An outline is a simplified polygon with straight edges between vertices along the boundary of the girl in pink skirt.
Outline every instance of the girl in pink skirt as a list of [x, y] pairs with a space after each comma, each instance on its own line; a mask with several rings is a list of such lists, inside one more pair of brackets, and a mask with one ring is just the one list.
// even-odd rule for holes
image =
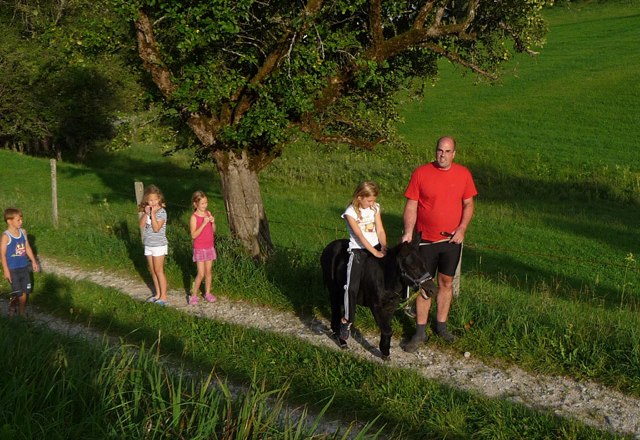
[[197, 274], [189, 300], [189, 304], [194, 305], [198, 304], [199, 299], [198, 295], [203, 278], [205, 282], [205, 293], [204, 297], [206, 301], [211, 302], [216, 301], [216, 297], [211, 294], [212, 270], [213, 261], [216, 260], [217, 256], [214, 244], [214, 237], [216, 229], [215, 219], [211, 212], [207, 210], [208, 204], [208, 200], [206, 194], [202, 191], [195, 191], [192, 197], [192, 202], [194, 211], [190, 219], [190, 231], [193, 242], [193, 260], [196, 264], [197, 268]]

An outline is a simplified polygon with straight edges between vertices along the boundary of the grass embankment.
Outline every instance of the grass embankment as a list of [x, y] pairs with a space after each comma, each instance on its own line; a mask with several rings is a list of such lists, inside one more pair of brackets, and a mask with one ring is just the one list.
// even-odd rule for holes
[[[267, 266], [255, 268], [229, 240], [219, 188], [211, 169], [189, 170], [185, 157], [161, 158], [158, 146], [139, 146], [129, 151], [97, 158], [88, 167], [59, 163], [60, 228], [50, 226], [48, 162], [0, 151], [0, 162], [7, 171], [0, 176], [0, 206], [17, 205], [25, 210], [27, 226], [39, 251], [76, 264], [147, 275], [137, 228], [133, 192], [133, 180], [159, 184], [169, 200], [171, 254], [167, 266], [171, 287], [188, 287], [194, 273], [187, 230], [190, 194], [196, 189], [206, 190], [218, 215], [220, 259], [214, 267], [216, 291], [224, 295], [291, 310], [328, 316], [326, 295], [321, 284], [317, 256], [324, 243], [347, 234], [339, 216], [358, 180], [375, 178], [382, 186], [383, 218], [391, 241], [398, 239], [402, 228], [403, 189], [413, 168], [431, 158], [436, 137], [452, 132], [459, 140], [457, 160], [472, 169], [480, 193], [465, 249], [462, 295], [454, 301], [449, 324], [459, 338], [452, 349], [472, 351], [476, 356], [502, 360], [531, 370], [593, 379], [639, 397], [640, 391], [640, 274], [637, 257], [640, 252], [640, 160], [636, 150], [640, 132], [640, 83], [635, 79], [640, 65], [637, 30], [640, 25], [636, 2], [624, 3], [573, 5], [549, 11], [549, 42], [536, 60], [520, 57], [509, 66], [517, 69], [517, 77], [507, 75], [500, 85], [477, 84], [444, 65], [441, 81], [427, 91], [425, 103], [404, 102], [406, 122], [400, 129], [409, 144], [403, 151], [382, 147], [372, 154], [298, 144], [285, 152], [263, 175], [263, 193], [278, 254]], [[384, 370], [393, 380], [374, 374], [369, 364], [362, 372], [348, 370], [341, 379], [368, 377], [372, 387], [393, 387], [389, 394], [359, 403], [367, 412], [384, 401], [387, 413], [409, 411], [403, 404], [389, 410], [392, 403], [413, 395], [412, 408], [419, 402], [414, 386]], [[460, 414], [459, 426], [473, 425], [475, 407], [457, 407], [457, 398], [443, 401], [434, 415]], [[410, 335], [414, 324], [399, 314], [394, 325], [399, 334]], [[175, 311], [153, 311], [157, 321], [140, 327], [156, 330]], [[34, 300], [65, 311], [66, 303], [46, 302], [42, 282]], [[313, 378], [323, 370], [298, 362], [299, 375]], [[253, 356], [266, 356], [269, 343], [256, 334], [260, 343], [251, 347]], [[357, 322], [364, 328], [375, 328], [369, 313], [360, 309]], [[145, 317], [147, 310], [129, 313], [129, 327], [138, 328], [138, 314]], [[225, 367], [225, 373], [245, 377], [244, 366]], [[330, 391], [349, 395], [353, 389], [334, 382]], [[337, 408], [352, 408], [352, 400], [336, 399]], [[283, 377], [290, 373], [284, 366], [279, 372], [265, 371], [271, 377]], [[448, 432], [446, 419], [433, 432]], [[420, 383], [430, 394], [436, 385]], [[315, 349], [295, 345], [296, 352]]]

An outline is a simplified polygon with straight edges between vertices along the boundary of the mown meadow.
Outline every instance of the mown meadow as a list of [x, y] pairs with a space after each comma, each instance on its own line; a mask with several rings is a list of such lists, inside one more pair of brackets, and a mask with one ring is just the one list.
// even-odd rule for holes
[[[194, 276], [188, 231], [189, 198], [196, 188], [207, 192], [219, 226], [217, 242], [220, 259], [213, 268], [216, 294], [298, 313], [328, 317], [328, 302], [320, 278], [318, 255], [325, 243], [347, 234], [340, 215], [359, 180], [374, 179], [381, 185], [383, 218], [391, 244], [401, 237], [403, 190], [414, 167], [432, 159], [437, 137], [452, 133], [458, 140], [457, 161], [472, 169], [479, 192], [476, 213], [465, 242], [461, 295], [453, 302], [449, 325], [459, 339], [450, 347], [433, 337], [428, 344], [508, 365], [515, 364], [530, 371], [593, 380], [636, 397], [640, 396], [640, 175], [640, 83], [636, 77], [640, 66], [638, 1], [561, 4], [546, 13], [550, 29], [547, 44], [536, 58], [518, 56], [498, 84], [486, 84], [443, 63], [441, 78], [427, 88], [423, 102], [400, 96], [405, 122], [397, 128], [407, 143], [401, 149], [383, 145], [371, 153], [300, 143], [291, 146], [262, 176], [262, 189], [276, 252], [265, 266], [256, 266], [229, 237], [218, 180], [212, 168], [191, 169], [185, 153], [164, 157], [167, 145], [142, 141], [121, 152], [96, 154], [85, 164], [58, 163], [59, 227], [52, 227], [48, 161], [0, 150], [0, 206], [20, 206], [37, 253], [87, 268], [148, 278], [137, 226], [133, 181], [159, 184], [168, 199], [170, 252], [167, 268], [171, 289], [186, 290]], [[163, 351], [198, 367], [244, 383], [264, 380], [267, 390], [286, 390], [286, 399], [321, 409], [332, 399], [329, 411], [351, 420], [376, 418], [399, 438], [601, 438], [604, 433], [516, 405], [456, 391], [407, 372], [308, 346], [297, 340], [190, 317], [179, 312], [137, 303], [109, 289], [37, 274], [33, 303], [66, 319], [77, 320], [122, 336], [132, 343], [156, 344], [159, 332]], [[414, 322], [399, 312], [394, 323], [397, 335], [411, 336]], [[367, 331], [376, 328], [367, 310], [359, 310], [358, 325]]]

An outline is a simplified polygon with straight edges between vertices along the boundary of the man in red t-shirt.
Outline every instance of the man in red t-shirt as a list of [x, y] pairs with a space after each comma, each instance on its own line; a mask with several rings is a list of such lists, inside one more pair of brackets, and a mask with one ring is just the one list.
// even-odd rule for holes
[[[437, 310], [435, 332], [446, 341], [453, 342], [455, 338], [447, 329], [447, 321], [453, 294], [453, 279], [460, 256], [465, 233], [473, 215], [474, 201], [477, 191], [470, 172], [466, 167], [454, 163], [456, 142], [452, 137], [446, 136], [438, 140], [436, 150], [436, 160], [421, 166], [414, 171], [404, 195], [407, 199], [404, 211], [404, 233], [401, 241], [411, 241], [414, 230], [418, 231], [422, 237], [420, 251], [429, 271], [433, 275], [437, 272], [438, 291], [436, 296]], [[414, 352], [426, 339], [425, 333], [431, 301], [422, 290], [416, 300], [416, 332], [404, 348], [407, 352]]]

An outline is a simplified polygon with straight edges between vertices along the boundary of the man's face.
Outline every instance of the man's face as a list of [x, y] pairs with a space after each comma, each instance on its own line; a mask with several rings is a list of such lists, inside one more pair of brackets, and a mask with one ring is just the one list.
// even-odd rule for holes
[[446, 141], [437, 146], [436, 153], [436, 162], [439, 168], [444, 169], [449, 169], [453, 162], [455, 155], [455, 150], [454, 145], [450, 142]]

